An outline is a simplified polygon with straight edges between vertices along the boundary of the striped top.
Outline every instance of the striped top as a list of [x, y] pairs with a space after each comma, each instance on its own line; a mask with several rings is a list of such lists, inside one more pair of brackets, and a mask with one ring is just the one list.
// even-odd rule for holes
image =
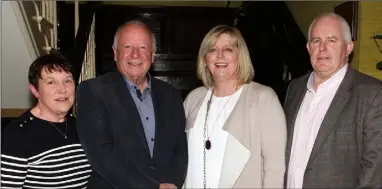
[[2, 135], [1, 168], [1, 188], [37, 188], [41, 189], [48, 188], [52, 188], [56, 189], [63, 188], [86, 188], [87, 182], [90, 176], [91, 169], [77, 136], [74, 117], [70, 115], [67, 116], [67, 123], [53, 123], [37, 118], [28, 111], [14, 121], [3, 130]]

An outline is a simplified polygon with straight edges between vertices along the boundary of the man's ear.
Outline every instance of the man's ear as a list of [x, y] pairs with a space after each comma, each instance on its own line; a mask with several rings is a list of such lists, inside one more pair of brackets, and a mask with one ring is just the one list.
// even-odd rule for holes
[[35, 98], [39, 98], [39, 94], [36, 88], [34, 88], [36, 87], [31, 84], [29, 84], [29, 88]]
[[114, 60], [116, 63], [118, 59], [117, 52], [118, 51], [116, 47], [112, 46], [114, 47], [112, 47], [114, 56]]
[[152, 52], [152, 58], [151, 63], [154, 63], [155, 59], [155, 52]]
[[347, 46], [346, 44], [347, 51], [346, 55], [349, 56], [351, 53], [354, 47], [354, 45], [353, 41], [349, 41], [351, 42], [348, 42]]

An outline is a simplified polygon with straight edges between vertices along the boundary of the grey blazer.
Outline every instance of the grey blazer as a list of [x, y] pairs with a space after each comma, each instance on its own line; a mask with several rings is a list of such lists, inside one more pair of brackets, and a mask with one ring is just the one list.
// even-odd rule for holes
[[[346, 74], [325, 116], [320, 128], [306, 168], [303, 183], [303, 188], [371, 188], [373, 189], [382, 188], [382, 83], [378, 80], [354, 70], [349, 66]], [[296, 117], [303, 99], [307, 90], [306, 85], [309, 77], [309, 73], [291, 82], [288, 88], [287, 94], [284, 106], [287, 122], [287, 131], [288, 135], [286, 153], [286, 165], [288, 166], [293, 137], [294, 128]]]

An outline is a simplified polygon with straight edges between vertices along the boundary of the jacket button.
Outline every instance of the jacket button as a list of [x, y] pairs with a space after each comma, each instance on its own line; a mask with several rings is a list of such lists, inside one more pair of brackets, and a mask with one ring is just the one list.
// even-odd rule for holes
[[149, 169], [151, 170], [155, 170], [157, 168], [154, 166], [150, 166]]

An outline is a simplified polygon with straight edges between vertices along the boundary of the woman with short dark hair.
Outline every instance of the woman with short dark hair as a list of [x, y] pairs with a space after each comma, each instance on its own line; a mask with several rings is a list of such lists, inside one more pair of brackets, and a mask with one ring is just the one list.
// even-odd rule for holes
[[28, 75], [29, 83], [29, 88], [34, 96], [38, 100], [36, 106], [22, 114], [20, 117], [10, 123], [4, 130], [2, 134], [1, 165], [1, 182], [2, 188], [85, 188], [91, 171], [91, 169], [77, 136], [75, 117], [71, 114], [67, 112], [72, 108], [75, 98], [75, 82], [73, 78], [74, 72], [71, 66], [63, 57], [58, 54], [48, 54], [38, 58], [31, 64]]

